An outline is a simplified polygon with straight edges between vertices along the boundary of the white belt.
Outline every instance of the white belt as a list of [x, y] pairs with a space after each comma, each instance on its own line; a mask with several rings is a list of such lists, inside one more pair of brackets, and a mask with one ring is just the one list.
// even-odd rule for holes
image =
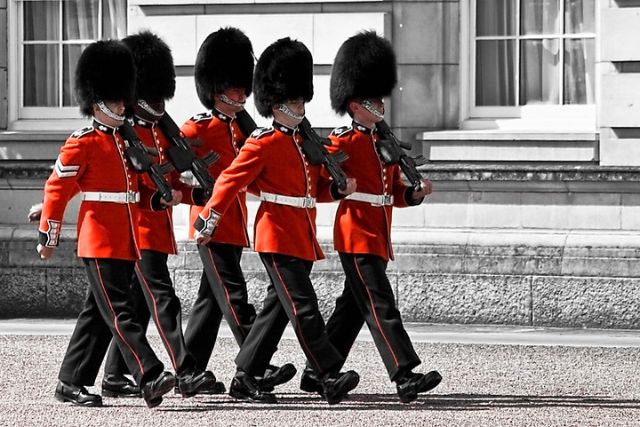
[[300, 208], [314, 208], [317, 200], [313, 197], [299, 197], [280, 195], [261, 191], [260, 196], [260, 200], [278, 204], [290, 206]]
[[129, 203], [134, 203], [139, 202], [140, 198], [140, 192], [82, 192], [82, 200], [87, 201], [108, 202], [124, 204]]
[[348, 200], [352, 200], [364, 202], [369, 203], [374, 206], [388, 206], [393, 205], [394, 198], [393, 195], [380, 195], [367, 193], [357, 192], [353, 192], [345, 198]]

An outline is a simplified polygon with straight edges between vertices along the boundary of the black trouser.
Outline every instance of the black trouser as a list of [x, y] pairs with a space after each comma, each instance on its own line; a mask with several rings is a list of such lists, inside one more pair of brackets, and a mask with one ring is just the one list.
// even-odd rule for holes
[[267, 291], [262, 311], [259, 313], [249, 334], [236, 357], [236, 364], [238, 368], [254, 376], [262, 376], [280, 340], [288, 321], [290, 321], [296, 334], [301, 347], [315, 372], [320, 376], [338, 369], [345, 362], [330, 342], [325, 331], [325, 325], [319, 310], [316, 294], [309, 278], [313, 263], [299, 258], [278, 254], [260, 253], [261, 260], [265, 266], [271, 281]]
[[400, 373], [408, 371], [421, 363], [419, 358], [402, 323], [401, 316], [396, 306], [394, 294], [386, 274], [387, 262], [379, 256], [366, 254], [351, 254], [339, 252], [339, 256], [346, 276], [344, 292], [337, 300], [334, 311], [327, 323], [326, 329], [330, 340], [345, 360], [364, 322], [367, 323], [375, 344], [382, 358], [389, 375], [392, 380]]
[[[130, 292], [135, 299], [135, 304], [138, 308], [136, 315], [140, 324], [146, 329], [151, 315], [176, 373], [180, 374], [195, 368], [195, 360], [193, 356], [187, 349], [182, 330], [180, 301], [175, 292], [167, 265], [168, 254], [150, 250], [141, 250], [141, 259], [137, 262]], [[124, 374], [128, 373], [120, 351], [112, 342], [105, 364], [105, 374]]]
[[154, 379], [165, 369], [148, 343], [143, 329], [136, 319], [130, 295], [130, 284], [135, 262], [126, 260], [83, 258], [88, 276], [89, 290], [84, 306], [79, 316], [60, 369], [59, 379], [75, 385], [93, 385], [109, 343], [113, 337], [121, 351], [127, 366], [138, 384], [144, 385], [148, 381]]
[[203, 273], [197, 298], [191, 311], [185, 334], [185, 339], [188, 348], [196, 358], [198, 367], [205, 370], [212, 353], [219, 329], [221, 319], [223, 315], [238, 344], [242, 345], [256, 317], [255, 309], [248, 301], [247, 285], [240, 264], [243, 248], [237, 245], [214, 243], [206, 245], [198, 245], [199, 254], [203, 264]]

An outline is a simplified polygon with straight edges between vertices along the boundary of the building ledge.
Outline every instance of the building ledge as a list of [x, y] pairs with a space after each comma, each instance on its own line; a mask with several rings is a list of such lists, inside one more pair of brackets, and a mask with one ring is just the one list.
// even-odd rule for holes
[[569, 162], [593, 162], [599, 160], [599, 135], [595, 132], [574, 131], [554, 132], [478, 130], [457, 130], [453, 131], [433, 131], [417, 133], [416, 139], [422, 143], [422, 153], [427, 159], [435, 161], [490, 161]]

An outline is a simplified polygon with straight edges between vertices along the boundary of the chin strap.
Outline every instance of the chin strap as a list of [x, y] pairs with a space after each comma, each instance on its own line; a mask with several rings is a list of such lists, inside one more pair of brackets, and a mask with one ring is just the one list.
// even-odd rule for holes
[[231, 106], [236, 107], [244, 107], [245, 103], [246, 102], [241, 102], [235, 101], [230, 98], [226, 95], [224, 94], [220, 94], [219, 97], [220, 101]]
[[142, 100], [138, 100], [137, 105], [143, 109], [144, 111], [153, 116], [157, 118], [160, 118], [164, 115], [164, 111], [162, 112], [157, 111], [150, 106], [146, 101], [141, 99]]
[[370, 101], [365, 99], [360, 102], [361, 105], [368, 111], [377, 118], [382, 119], [384, 118], [384, 113], [374, 107], [374, 106]]
[[279, 104], [278, 109], [277, 107], [278, 110], [294, 120], [301, 121], [304, 119], [305, 115], [303, 113], [302, 115], [298, 114], [293, 111], [285, 104]]
[[119, 115], [115, 113], [106, 106], [103, 101], [97, 101], [96, 103], [98, 107], [105, 115], [114, 120], [120, 121], [124, 121], [126, 117], [123, 115]]

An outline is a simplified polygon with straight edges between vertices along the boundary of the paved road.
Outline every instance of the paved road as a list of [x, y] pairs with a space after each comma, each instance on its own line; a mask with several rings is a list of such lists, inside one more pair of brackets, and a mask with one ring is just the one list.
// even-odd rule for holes
[[[318, 397], [300, 392], [298, 386], [299, 376], [278, 390], [279, 403], [274, 405], [254, 405], [237, 402], [227, 396], [203, 397], [184, 399], [172, 395], [157, 409], [147, 410], [141, 400], [105, 399], [105, 408], [78, 408], [58, 403], [52, 397], [58, 367], [74, 321], [14, 320], [0, 323], [0, 426], [44, 425], [49, 426], [132, 426], [277, 425], [281, 426], [386, 425], [411, 426], [640, 426], [640, 333], [633, 331], [554, 330], [534, 328], [409, 325], [410, 332], [425, 369], [438, 369], [445, 378], [439, 387], [412, 404], [404, 405], [399, 402], [367, 332], [362, 334], [348, 361], [348, 367], [358, 370], [363, 379], [349, 400], [331, 407]], [[228, 385], [234, 370], [232, 361], [237, 349], [228, 329], [224, 329], [209, 366]], [[305, 359], [289, 330], [274, 359], [276, 363], [293, 362], [300, 368]], [[152, 331], [150, 341], [156, 348], [161, 349], [158, 337]], [[165, 352], [159, 351], [163, 360], [167, 362]]]

